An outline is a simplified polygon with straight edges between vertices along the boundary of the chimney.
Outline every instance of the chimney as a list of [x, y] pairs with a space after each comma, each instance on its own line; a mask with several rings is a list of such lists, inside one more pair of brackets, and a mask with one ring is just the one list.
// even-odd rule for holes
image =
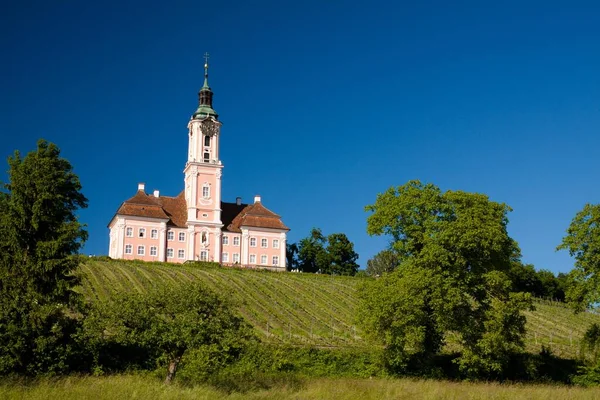
[[144, 191], [145, 189], [145, 184], [143, 183], [138, 183], [138, 191]]
[[236, 205], [240, 206], [242, 202], [242, 198], [240, 197], [236, 197]]
[[159, 198], [159, 190], [154, 190], [153, 193], [154, 197]]
[[254, 200], [255, 205], [256, 203], [260, 203], [261, 201], [261, 196], [259, 195], [255, 195]]

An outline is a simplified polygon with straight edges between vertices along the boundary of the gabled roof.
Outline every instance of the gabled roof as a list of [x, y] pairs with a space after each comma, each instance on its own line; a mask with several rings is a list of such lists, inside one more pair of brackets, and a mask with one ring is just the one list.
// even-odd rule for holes
[[[187, 220], [187, 206], [183, 191], [177, 197], [161, 196], [157, 197], [147, 194], [142, 190], [138, 190], [134, 196], [122, 203], [117, 211], [117, 215], [162, 219], [168, 219], [167, 225], [185, 228]], [[225, 231], [240, 232], [242, 227], [251, 227], [275, 229], [289, 231], [288, 227], [283, 224], [281, 217], [268, 209], [258, 202], [251, 205], [221, 202], [221, 218]]]
[[163, 196], [157, 197], [147, 194], [142, 190], [138, 190], [134, 196], [122, 203], [116, 214], [121, 215], [143, 217], [147, 218], [168, 219], [167, 225], [181, 227], [186, 227], [187, 215], [187, 207], [183, 191], [176, 197]]
[[282, 223], [281, 217], [263, 206], [260, 201], [250, 205], [244, 204], [238, 205], [235, 203], [228, 203], [222, 202], [222, 221], [224, 225], [224, 230], [232, 232], [241, 232], [241, 227], [252, 227], [276, 229], [289, 231], [289, 228]]

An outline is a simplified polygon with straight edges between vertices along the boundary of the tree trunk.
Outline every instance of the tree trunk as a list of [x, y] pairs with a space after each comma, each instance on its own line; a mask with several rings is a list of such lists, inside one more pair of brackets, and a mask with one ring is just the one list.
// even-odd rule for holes
[[169, 383], [170, 385], [175, 376], [177, 368], [182, 356], [178, 355], [174, 359], [173, 358], [169, 364], [167, 373], [166, 378], [164, 383], [168, 385]]

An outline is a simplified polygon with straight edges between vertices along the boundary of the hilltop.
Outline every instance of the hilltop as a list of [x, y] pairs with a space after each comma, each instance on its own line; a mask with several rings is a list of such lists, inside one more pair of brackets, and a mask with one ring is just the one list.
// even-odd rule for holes
[[[114, 291], [134, 291], [143, 292], [149, 288], [165, 285], [176, 285], [193, 280], [201, 280], [235, 302], [244, 318], [253, 325], [265, 341], [325, 347], [361, 347], [368, 346], [354, 320], [355, 311], [358, 301], [356, 290], [361, 278], [295, 273], [286, 273], [217, 267], [203, 267], [162, 263], [87, 260], [81, 264], [82, 292], [88, 300], [108, 299]], [[575, 314], [561, 303], [539, 300], [535, 302], [536, 311], [527, 312], [527, 350], [533, 352], [539, 351], [542, 345], [549, 346], [555, 354], [568, 358], [576, 357], [583, 334], [592, 321], [600, 323], [600, 316], [592, 313]]]

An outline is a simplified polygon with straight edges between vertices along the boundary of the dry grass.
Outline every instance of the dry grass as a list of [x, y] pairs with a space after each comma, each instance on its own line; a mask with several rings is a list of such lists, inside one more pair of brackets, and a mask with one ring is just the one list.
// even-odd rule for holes
[[243, 394], [237, 393], [228, 395], [208, 387], [198, 387], [186, 388], [175, 385], [167, 387], [154, 378], [134, 375], [121, 375], [108, 377], [71, 377], [58, 380], [44, 380], [30, 384], [0, 383], [0, 399], [64, 400], [77, 399], [111, 400], [118, 399], [150, 399], [154, 400], [171, 399], [262, 399], [331, 400], [358, 399], [362, 400], [399, 399], [539, 399], [547, 400], [578, 399], [600, 399], [600, 389], [543, 385], [505, 385], [493, 383], [461, 383], [426, 380], [392, 379], [309, 379], [299, 391], [283, 387], [275, 388], [270, 390]]

